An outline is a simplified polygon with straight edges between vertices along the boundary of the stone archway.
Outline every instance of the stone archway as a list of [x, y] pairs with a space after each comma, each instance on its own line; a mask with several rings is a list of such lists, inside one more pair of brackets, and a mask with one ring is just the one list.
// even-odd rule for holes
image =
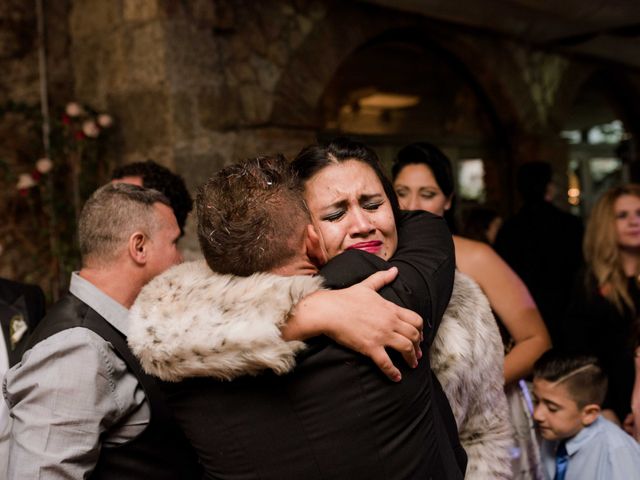
[[415, 42], [444, 50], [474, 82], [480, 94], [486, 97], [499, 123], [507, 132], [518, 129], [518, 125], [526, 123], [527, 112], [533, 108], [527, 105], [529, 99], [518, 97], [527, 87], [519, 87], [515, 73], [520, 67], [506, 58], [496, 61], [496, 57], [503, 53], [502, 45], [490, 39], [479, 39], [459, 34], [452, 34], [451, 30], [416, 16], [398, 14], [386, 15], [384, 10], [373, 8], [364, 10], [346, 6], [336, 6], [324, 19], [316, 24], [314, 29], [291, 57], [274, 91], [274, 101], [269, 123], [273, 125], [319, 127], [321, 122], [318, 109], [319, 100], [339, 66], [356, 50], [386, 35], [392, 35], [409, 37]]
[[531, 119], [536, 108], [531, 99], [529, 88], [519, 74], [521, 67], [510, 55], [504, 55], [504, 40], [456, 32], [445, 26], [414, 15], [388, 14], [383, 9], [371, 8], [365, 10], [351, 6], [337, 5], [324, 18], [316, 23], [313, 30], [290, 58], [274, 91], [272, 108], [269, 124], [286, 128], [293, 128], [315, 134], [323, 129], [323, 113], [320, 103], [327, 88], [340, 66], [355, 52], [386, 37], [403, 38], [425, 48], [438, 49], [473, 86], [474, 91], [492, 117], [496, 139], [502, 150], [494, 161], [497, 165], [488, 182], [494, 189], [492, 203], [513, 199], [513, 193], [508, 187], [513, 176], [512, 165], [517, 157], [517, 144], [524, 136], [520, 133], [531, 130]]
[[319, 100], [338, 67], [352, 53], [363, 45], [390, 29], [412, 27], [416, 25], [415, 17], [396, 14], [392, 16], [385, 15], [383, 10], [378, 8], [357, 8], [351, 5], [337, 4], [329, 12], [324, 19], [316, 24], [314, 29], [290, 58], [274, 91], [273, 107], [269, 123], [278, 126], [318, 129], [321, 125], [318, 108]]

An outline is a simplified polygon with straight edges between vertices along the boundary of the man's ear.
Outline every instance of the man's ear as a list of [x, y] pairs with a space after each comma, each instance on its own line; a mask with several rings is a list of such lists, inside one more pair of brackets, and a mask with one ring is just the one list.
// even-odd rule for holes
[[582, 408], [581, 413], [581, 421], [583, 426], [589, 426], [597, 419], [601, 412], [601, 407], [596, 404], [589, 404]]
[[324, 244], [320, 235], [313, 224], [308, 224], [305, 229], [305, 245], [306, 253], [310, 260], [316, 267], [320, 267], [327, 263], [328, 259], [328, 256], [324, 248]]
[[548, 202], [552, 202], [556, 196], [558, 189], [552, 179], [547, 185], [545, 191], [544, 199]]
[[144, 265], [147, 261], [147, 245], [148, 239], [146, 235], [142, 232], [136, 231], [129, 237], [128, 246], [128, 251], [129, 255], [134, 262], [139, 265]]

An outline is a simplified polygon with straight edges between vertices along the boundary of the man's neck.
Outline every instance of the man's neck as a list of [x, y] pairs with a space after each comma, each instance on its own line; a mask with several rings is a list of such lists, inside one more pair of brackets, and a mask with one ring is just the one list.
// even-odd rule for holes
[[97, 288], [117, 302], [129, 309], [134, 302], [141, 288], [131, 276], [114, 268], [83, 267], [79, 273], [80, 276], [91, 283]]
[[318, 269], [311, 262], [307, 257], [302, 258], [296, 258], [281, 266], [270, 270], [270, 273], [283, 276], [306, 275], [314, 275], [318, 273]]

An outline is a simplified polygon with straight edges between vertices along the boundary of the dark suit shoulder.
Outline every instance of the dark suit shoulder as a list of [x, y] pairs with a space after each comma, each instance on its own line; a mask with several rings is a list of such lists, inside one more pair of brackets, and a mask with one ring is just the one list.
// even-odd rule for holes
[[12, 302], [21, 295], [40, 301], [44, 304], [44, 294], [42, 290], [39, 286], [30, 284], [22, 283], [0, 277], [0, 297], [7, 302]]
[[27, 326], [27, 332], [32, 332], [35, 326], [38, 324], [45, 314], [45, 297], [43, 292], [38, 286], [16, 282], [8, 279], [0, 278], [0, 305], [2, 309], [0, 321], [2, 325], [4, 339], [7, 344], [10, 365], [15, 364], [19, 359], [28, 339], [29, 335], [21, 335], [15, 344], [9, 341], [12, 320], [17, 313]]
[[26, 290], [27, 285], [4, 278], [0, 278], [0, 298], [6, 302], [11, 303]]

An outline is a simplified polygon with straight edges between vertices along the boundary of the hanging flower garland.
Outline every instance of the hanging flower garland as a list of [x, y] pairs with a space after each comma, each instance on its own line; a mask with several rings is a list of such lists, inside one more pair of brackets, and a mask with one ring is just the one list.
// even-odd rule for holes
[[10, 99], [0, 105], [0, 134], [5, 140], [0, 146], [0, 252], [4, 274], [22, 281], [37, 283], [47, 291], [52, 301], [65, 291], [70, 272], [79, 266], [79, 251], [77, 243], [77, 217], [82, 203], [92, 191], [107, 180], [108, 172], [106, 142], [109, 136], [107, 132], [114, 124], [113, 118], [104, 112], [98, 112], [76, 100], [61, 107], [57, 100], [50, 106], [47, 66], [46, 12], [43, 0], [36, 0], [38, 70], [39, 74], [39, 102], [25, 103]]
[[[98, 113], [91, 109], [76, 102], [70, 102], [66, 105], [65, 110], [60, 119], [60, 121], [64, 128], [67, 139], [71, 142], [69, 150], [78, 150], [82, 141], [89, 139], [97, 139], [103, 131], [112, 127], [114, 122], [112, 117], [105, 113]], [[33, 170], [27, 173], [23, 173], [19, 174], [16, 188], [21, 196], [28, 195], [29, 190], [37, 186], [44, 175], [49, 174], [52, 170], [54, 165], [51, 159], [47, 157], [36, 160]], [[73, 145], [74, 141], [78, 144]]]
[[79, 254], [76, 237], [77, 219], [83, 203], [91, 192], [107, 180], [109, 167], [105, 161], [109, 137], [115, 123], [110, 115], [77, 102], [69, 102], [50, 117], [46, 149], [37, 140], [37, 132], [42, 119], [36, 106], [9, 102], [0, 106], [0, 131], [16, 133], [0, 152], [0, 182], [2, 186], [0, 208], [0, 250], [7, 273], [15, 278], [39, 284], [50, 292], [53, 299], [66, 288], [70, 272], [79, 267]]

